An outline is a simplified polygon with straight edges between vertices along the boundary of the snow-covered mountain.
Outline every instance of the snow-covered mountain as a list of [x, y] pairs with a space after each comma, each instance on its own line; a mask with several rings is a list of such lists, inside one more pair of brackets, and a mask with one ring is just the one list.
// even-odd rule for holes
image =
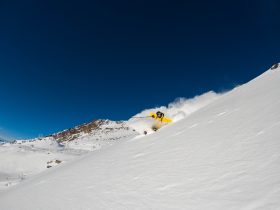
[[0, 145], [6, 143], [6, 140], [5, 140], [0, 137]]
[[136, 136], [138, 134], [135, 130], [128, 126], [126, 122], [122, 121], [98, 120], [94, 120], [94, 121], [77, 126], [73, 128], [69, 129], [47, 136], [47, 138], [51, 138], [67, 148], [93, 151], [107, 144], [111, 145], [116, 140], [128, 138]]
[[[0, 193], [0, 209], [10, 210], [49, 209], [172, 209], [216, 209], [245, 209], [280, 209], [280, 75], [280, 69], [278, 64], [263, 74], [248, 83], [238, 87], [229, 92], [217, 96], [188, 114], [183, 113], [180, 118], [173, 123], [162, 128], [157, 132], [147, 135], [127, 136], [109, 147], [104, 147], [97, 151], [90, 152], [71, 161], [43, 172], [7, 190]], [[148, 124], [144, 118], [142, 125], [140, 118], [135, 124], [132, 118], [127, 124], [133, 123], [135, 129], [142, 129]], [[75, 140], [63, 137], [64, 141], [57, 142], [74, 142]], [[171, 112], [167, 113], [172, 116]]]

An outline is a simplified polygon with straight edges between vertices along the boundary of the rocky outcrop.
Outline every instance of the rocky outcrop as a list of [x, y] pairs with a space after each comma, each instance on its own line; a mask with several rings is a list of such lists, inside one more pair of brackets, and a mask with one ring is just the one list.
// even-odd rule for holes
[[277, 63], [275, 64], [269, 69], [274, 70], [280, 67], [280, 63]]

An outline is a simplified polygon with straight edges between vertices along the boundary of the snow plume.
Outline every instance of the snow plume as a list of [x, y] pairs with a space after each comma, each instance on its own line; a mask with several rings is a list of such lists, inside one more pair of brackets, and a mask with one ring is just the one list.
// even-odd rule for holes
[[207, 105], [218, 98], [221, 94], [216, 93], [212, 91], [210, 91], [199, 96], [195, 96], [195, 97], [190, 99], [182, 98], [178, 98], [173, 102], [169, 104], [167, 108], [163, 107], [162, 111], [164, 112], [165, 111], [167, 115], [171, 117], [173, 120], [175, 122], [184, 118], [203, 107]]
[[[214, 91], [210, 91], [208, 92], [190, 99], [182, 98], [178, 98], [167, 106], [163, 106], [150, 109], [147, 109], [129, 119], [128, 124], [133, 128], [140, 133], [144, 133], [142, 132], [147, 131], [149, 132], [154, 121], [152, 118], [148, 117], [150, 113], [151, 112], [162, 111], [165, 115], [165, 116], [170, 118], [175, 122], [185, 118], [191, 114], [212, 102], [218, 98], [223, 94], [221, 93], [215, 93]], [[140, 118], [143, 117], [145, 118]]]

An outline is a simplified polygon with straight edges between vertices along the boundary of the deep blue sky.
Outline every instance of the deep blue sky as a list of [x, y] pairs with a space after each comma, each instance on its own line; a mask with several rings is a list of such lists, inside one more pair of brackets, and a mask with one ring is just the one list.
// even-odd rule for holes
[[277, 0], [231, 1], [201, 1], [197, 0], [189, 1], [142, 1], [100, 1], [7, 1], [0, 2], [0, 136], [5, 136], [25, 138], [48, 134], [97, 118], [107, 118], [115, 120], [126, 119], [146, 108], [167, 104], [178, 97], [191, 97], [210, 90], [223, 91], [253, 79], [279, 60], [280, 52], [280, 19], [279, 4]]

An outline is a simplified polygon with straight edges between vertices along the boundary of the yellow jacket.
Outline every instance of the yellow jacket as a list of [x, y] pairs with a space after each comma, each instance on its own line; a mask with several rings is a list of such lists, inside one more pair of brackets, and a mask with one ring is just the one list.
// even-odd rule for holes
[[150, 117], [154, 118], [156, 120], [161, 122], [168, 123], [172, 122], [172, 120], [163, 116], [164, 117], [158, 118], [156, 114], [156, 113], [151, 112], [150, 115]]

